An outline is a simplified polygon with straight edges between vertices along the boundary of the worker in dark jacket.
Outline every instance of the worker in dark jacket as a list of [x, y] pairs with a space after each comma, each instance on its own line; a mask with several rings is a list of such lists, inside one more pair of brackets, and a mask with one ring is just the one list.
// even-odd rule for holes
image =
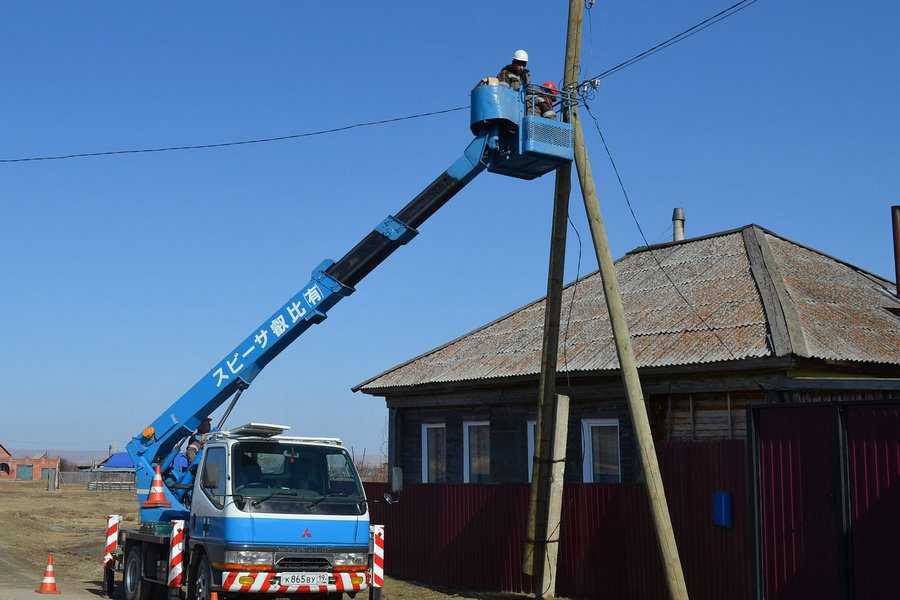
[[189, 464], [193, 464], [194, 460], [196, 456], [202, 448], [204, 441], [201, 437], [211, 431], [211, 418], [206, 418], [198, 427], [197, 431], [191, 436], [185, 453], [187, 457]]
[[515, 90], [519, 90], [530, 83], [530, 71], [527, 69], [528, 55], [526, 51], [521, 49], [514, 52], [512, 62], [501, 70], [497, 77], [501, 83], [505, 83]]

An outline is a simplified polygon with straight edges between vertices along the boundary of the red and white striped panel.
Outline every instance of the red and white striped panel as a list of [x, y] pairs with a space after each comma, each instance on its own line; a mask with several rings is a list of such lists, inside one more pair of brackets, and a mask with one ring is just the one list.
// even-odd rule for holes
[[107, 523], [105, 548], [103, 560], [103, 565], [108, 566], [113, 560], [113, 553], [117, 550], [118, 544], [118, 540], [119, 524], [123, 518], [119, 515], [109, 515]]
[[384, 532], [384, 525], [371, 525], [370, 530], [373, 541], [373, 555], [372, 578], [372, 584], [374, 588], [382, 588], [384, 584], [384, 557], [385, 553]]
[[184, 531], [185, 522], [182, 520], [174, 520], [172, 523], [168, 576], [168, 587], [173, 588], [181, 588], [183, 581], [183, 565], [185, 534]]
[[[222, 591], [228, 592], [257, 593], [319, 593], [342, 592], [354, 592], [368, 589], [368, 574], [364, 572], [350, 573], [334, 573], [335, 584], [313, 586], [299, 585], [287, 586], [276, 583], [277, 574], [272, 572], [223, 572], [223, 578]], [[352, 582], [355, 577], [357, 583]]]

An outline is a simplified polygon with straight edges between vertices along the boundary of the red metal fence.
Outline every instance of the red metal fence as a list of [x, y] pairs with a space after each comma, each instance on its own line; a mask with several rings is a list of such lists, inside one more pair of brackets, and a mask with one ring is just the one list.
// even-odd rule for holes
[[[528, 501], [528, 485], [413, 485], [404, 490], [398, 505], [372, 504], [372, 521], [386, 524], [386, 573], [391, 576], [453, 588], [530, 592], [530, 579], [521, 573], [522, 549]], [[745, 443], [736, 441], [696, 443], [666, 443], [659, 448], [660, 461], [676, 535], [691, 597], [696, 600], [750, 599], [752, 588], [750, 581], [751, 553], [749, 516], [746, 512]], [[572, 484], [565, 486], [557, 594], [576, 598], [641, 599], [666, 597], [662, 572], [644, 487], [637, 485]], [[731, 528], [716, 527], [712, 522], [712, 497], [716, 490], [732, 493], [735, 520]], [[386, 490], [385, 484], [366, 484], [368, 496], [379, 499]]]
[[900, 537], [900, 519], [896, 518], [900, 505], [900, 406], [861, 406], [847, 408], [848, 473], [851, 503], [853, 574], [856, 600], [873, 600], [886, 597], [896, 597], [898, 584], [897, 563], [897, 541]]

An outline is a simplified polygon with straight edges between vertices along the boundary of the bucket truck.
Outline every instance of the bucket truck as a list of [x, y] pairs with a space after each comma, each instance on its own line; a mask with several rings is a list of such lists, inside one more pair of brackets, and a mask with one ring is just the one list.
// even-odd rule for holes
[[[212, 593], [227, 597], [232, 593], [295, 595], [314, 593], [337, 597], [367, 589], [371, 581], [369, 503], [349, 454], [338, 439], [288, 437], [286, 426], [253, 423], [228, 430], [221, 427], [239, 397], [268, 363], [312, 326], [323, 322], [332, 306], [353, 293], [357, 284], [396, 250], [417, 235], [419, 227], [479, 174], [486, 171], [527, 180], [537, 178], [573, 160], [573, 132], [568, 122], [540, 116], [534, 106], [541, 96], [570, 106], [572, 94], [529, 85], [517, 90], [489, 79], [471, 91], [470, 125], [474, 138], [459, 158], [399, 211], [388, 216], [338, 261], [326, 260], [313, 269], [310, 280], [213, 365], [201, 378], [126, 445], [135, 466], [140, 527], [120, 530], [115, 553], [106, 566], [106, 583], [110, 587], [117, 571], [122, 571], [125, 600], [142, 600], [162, 596], [209, 600]], [[199, 437], [200, 425], [230, 399], [218, 427]], [[191, 463], [185, 459], [183, 450], [191, 437], [204, 443]]]

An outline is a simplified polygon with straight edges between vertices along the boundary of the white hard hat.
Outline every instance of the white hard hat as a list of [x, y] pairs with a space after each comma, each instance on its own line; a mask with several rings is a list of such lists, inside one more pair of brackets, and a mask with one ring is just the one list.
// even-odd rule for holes
[[518, 61], [524, 62], [528, 62], [528, 55], [526, 51], [522, 49], [519, 49], [514, 52], [513, 56], [513, 60]]

